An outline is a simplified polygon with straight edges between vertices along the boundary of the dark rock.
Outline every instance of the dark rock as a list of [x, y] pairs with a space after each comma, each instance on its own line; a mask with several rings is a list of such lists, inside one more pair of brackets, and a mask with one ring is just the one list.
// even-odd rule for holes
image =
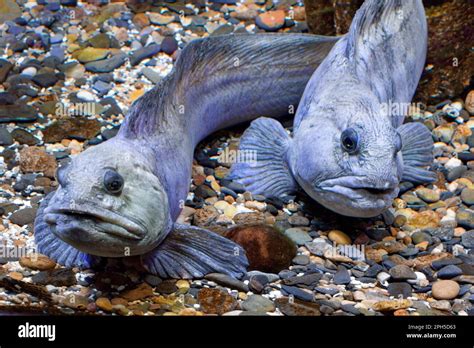
[[178, 289], [174, 280], [166, 280], [164, 281], [163, 281], [156, 286], [155, 290], [161, 294], [165, 294], [166, 295], [170, 294], [175, 293]]
[[474, 248], [474, 230], [471, 230], [464, 233], [461, 238], [463, 246], [470, 249]]
[[413, 270], [409, 267], [405, 265], [401, 264], [402, 265], [397, 265], [391, 268], [390, 268], [389, 272], [393, 280], [398, 280], [417, 279], [416, 275]]
[[339, 290], [334, 288], [328, 288], [320, 287], [316, 287], [314, 290], [317, 292], [324, 294], [329, 294], [327, 295], [333, 296], [338, 293], [339, 293]]
[[119, 130], [119, 127], [115, 127], [111, 128], [106, 128], [101, 134], [104, 140], [108, 140], [116, 136]]
[[451, 240], [454, 234], [454, 229], [451, 227], [439, 227], [441, 228], [429, 229], [425, 230], [433, 237], [437, 237], [438, 238], [442, 241], [447, 241]]
[[449, 259], [445, 259], [437, 260], [433, 261], [431, 265], [433, 269], [438, 270], [446, 266], [451, 265], [458, 265], [462, 263], [463, 262], [459, 259], [455, 258], [447, 258]]
[[161, 43], [161, 51], [162, 51], [169, 55], [173, 54], [178, 48], [178, 45], [174, 37], [165, 37]]
[[6, 60], [2, 59], [0, 59], [0, 83], [2, 83], [6, 80], [9, 73], [12, 69], [14, 66], [13, 64]]
[[130, 58], [130, 62], [132, 66], [138, 65], [142, 60], [149, 58], [160, 52], [160, 45], [156, 44], [151, 45], [135, 51], [131, 54]]
[[239, 280], [224, 274], [216, 273], [210, 273], [205, 276], [205, 279], [212, 281], [222, 286], [223, 286], [240, 291], [245, 293], [249, 291], [249, 287], [246, 284]]
[[74, 273], [71, 269], [65, 268], [60, 268], [62, 269], [57, 269], [45, 271], [42, 271], [32, 276], [32, 282], [38, 284], [43, 285], [64, 286], [71, 286], [77, 284], [76, 278]]
[[225, 236], [243, 247], [249, 261], [249, 270], [259, 270], [263, 272], [276, 273], [291, 266], [291, 261], [296, 254], [296, 247], [293, 242], [276, 230], [269, 226], [263, 225], [248, 225], [234, 228], [226, 232]]
[[378, 264], [373, 264], [365, 273], [365, 275], [372, 278], [377, 276], [377, 274], [384, 270], [384, 268]]
[[13, 223], [18, 225], [21, 226], [29, 224], [33, 222], [35, 218], [37, 209], [35, 208], [25, 208], [16, 211], [10, 215], [9, 220]]
[[21, 144], [32, 145], [37, 145], [39, 142], [39, 140], [29, 132], [25, 130], [20, 128], [17, 128], [13, 130], [11, 134], [13, 138]]
[[294, 276], [287, 278], [282, 278], [285, 285], [293, 286], [294, 285], [304, 285], [310, 287], [317, 285], [317, 283], [321, 280], [323, 275], [319, 273], [310, 273], [312, 274], [308, 274], [301, 276]]
[[13, 138], [6, 128], [2, 127], [0, 127], [0, 145], [3, 146], [8, 146], [12, 144], [13, 144]]
[[338, 271], [334, 274], [334, 278], [333, 279], [334, 283], [338, 285], [342, 285], [349, 284], [351, 280], [350, 274], [348, 270], [343, 266], [339, 266], [338, 269]]
[[37, 118], [37, 114], [36, 110], [32, 107], [27, 105], [0, 105], [0, 123], [19, 122], [34, 122]]
[[310, 260], [308, 256], [304, 255], [297, 255], [292, 261], [294, 264], [299, 265], [306, 265], [310, 263]]
[[390, 283], [388, 287], [388, 291], [391, 297], [392, 296], [397, 297], [401, 295], [405, 298], [410, 297], [412, 294], [412, 287], [407, 283], [401, 282], [398, 282], [394, 283]]
[[10, 93], [6, 92], [0, 92], [0, 105], [11, 105], [15, 103], [17, 99], [18, 98], [14, 95]]
[[126, 56], [123, 52], [110, 58], [102, 60], [87, 63], [83, 66], [85, 66], [86, 70], [97, 73], [107, 73], [111, 72], [124, 64], [126, 60]]
[[250, 290], [256, 293], [261, 293], [269, 281], [267, 277], [264, 275], [255, 275], [250, 278], [249, 285]]
[[290, 294], [294, 296], [294, 297], [303, 301], [307, 301], [309, 302], [313, 301], [314, 295], [313, 293], [306, 291], [303, 290], [297, 287], [292, 286], [282, 285], [282, 290], [288, 294]]
[[460, 275], [463, 274], [462, 270], [458, 267], [454, 265], [448, 265], [439, 270], [437, 274], [438, 278], [443, 279], [450, 279]]
[[160, 284], [163, 280], [159, 277], [151, 274], [147, 274], [145, 278], [144, 277], [144, 281], [150, 285], [150, 286], [155, 287]]
[[43, 74], [38, 74], [33, 77], [32, 80], [38, 85], [42, 87], [50, 87], [55, 85], [58, 80], [57, 76], [53, 73], [41, 73]]

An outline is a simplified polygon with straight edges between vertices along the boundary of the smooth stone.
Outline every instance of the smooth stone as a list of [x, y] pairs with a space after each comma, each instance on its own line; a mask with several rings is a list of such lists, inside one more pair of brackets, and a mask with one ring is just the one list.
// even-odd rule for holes
[[21, 226], [27, 225], [33, 223], [36, 216], [37, 209], [28, 207], [16, 211], [10, 215], [9, 220], [14, 224]]
[[16, 105], [0, 105], [0, 123], [21, 122], [34, 122], [37, 118], [37, 114], [36, 109], [30, 106], [26, 105], [20, 105], [14, 104]]
[[14, 143], [12, 142], [14, 141], [12, 136], [5, 127], [0, 127], [0, 145], [3, 146], [8, 146]]
[[294, 297], [299, 299], [303, 301], [307, 301], [309, 302], [313, 301], [314, 295], [313, 293], [305, 291], [297, 287], [282, 285], [282, 290], [289, 294], [293, 295]]
[[96, 73], [107, 73], [111, 72], [125, 63], [127, 56], [123, 53], [115, 55], [110, 58], [98, 61], [91, 62], [84, 64], [86, 70]]
[[284, 234], [299, 246], [303, 245], [308, 242], [312, 242], [312, 239], [307, 232], [299, 228], [290, 228], [285, 231]]
[[285, 12], [282, 10], [278, 10], [276, 11], [271, 11], [262, 13], [257, 16], [256, 20], [256, 24], [258, 27], [267, 31], [276, 31], [282, 28], [285, 24]]
[[49, 87], [54, 86], [59, 79], [58, 78], [54, 73], [42, 73], [34, 76], [31, 80], [41, 87]]
[[351, 239], [348, 235], [341, 231], [337, 230], [333, 230], [329, 232], [328, 237], [329, 239], [339, 245], [348, 245], [352, 243]]
[[76, 278], [74, 273], [71, 269], [67, 268], [62, 268], [58, 269], [43, 271], [36, 274], [31, 277], [32, 282], [38, 284], [43, 285], [66, 286], [71, 286], [77, 284]]
[[304, 255], [298, 255], [294, 258], [293, 258], [292, 262], [297, 265], [306, 265], [310, 263], [310, 258], [308, 256]]
[[161, 51], [169, 55], [172, 55], [178, 48], [178, 44], [176, 40], [172, 37], [166, 36], [161, 43]]
[[387, 289], [391, 297], [392, 296], [397, 297], [401, 295], [405, 298], [410, 297], [412, 294], [412, 288], [409, 283], [400, 282], [396, 282], [394, 283], [390, 283]]
[[438, 278], [443, 279], [450, 279], [463, 274], [462, 270], [458, 267], [454, 265], [447, 265], [439, 270], [437, 274]]
[[464, 188], [461, 193], [461, 198], [464, 203], [468, 205], [474, 205], [474, 189], [468, 188]]
[[431, 263], [431, 267], [432, 265], [433, 269], [438, 270], [446, 266], [451, 265], [457, 265], [462, 263], [463, 262], [459, 259], [455, 258], [448, 258], [446, 259], [436, 260]]
[[223, 286], [243, 292], [248, 292], [249, 288], [246, 284], [239, 280], [224, 274], [216, 273], [210, 273], [205, 276], [205, 279], [212, 281], [222, 286]]
[[333, 279], [334, 283], [338, 285], [342, 285], [349, 284], [351, 280], [351, 277], [349, 271], [344, 267], [339, 265], [338, 270], [334, 275], [334, 277]]
[[460, 288], [459, 284], [454, 281], [450, 280], [440, 280], [435, 282], [432, 286], [432, 294], [435, 299], [440, 300], [450, 300], [456, 298], [460, 292]]
[[153, 69], [149, 67], [144, 67], [141, 71], [141, 72], [147, 79], [156, 84], [157, 83], [159, 83], [162, 79], [162, 78], [158, 72]]
[[21, 144], [32, 145], [36, 145], [40, 142], [39, 141], [34, 135], [29, 132], [25, 130], [20, 128], [17, 128], [13, 130], [11, 134], [14, 140], [19, 142]]
[[273, 302], [267, 298], [260, 295], [250, 295], [246, 300], [241, 303], [241, 305], [242, 309], [246, 311], [261, 312], [265, 313], [268, 312], [272, 312], [275, 310], [275, 306]]
[[393, 267], [388, 271], [390, 275], [393, 280], [400, 280], [415, 279], [417, 278], [415, 272], [409, 267], [405, 265], [401, 264], [402, 265], [397, 265]]
[[416, 191], [417, 196], [427, 203], [434, 203], [440, 200], [440, 194], [439, 190], [437, 191], [425, 188], [421, 188], [417, 190]]
[[290, 300], [288, 297], [282, 297], [275, 300], [275, 304], [280, 311], [284, 314], [288, 316], [318, 316], [321, 314], [319, 308], [320, 308], [319, 304], [315, 303], [301, 301], [297, 299]]
[[225, 236], [243, 247], [249, 261], [249, 270], [258, 270], [271, 273], [277, 273], [284, 269], [286, 269], [291, 265], [291, 261], [296, 255], [296, 246], [290, 239], [272, 227], [264, 225], [257, 225], [255, 226], [238, 226], [227, 231]]
[[474, 248], [474, 230], [471, 230], [464, 233], [461, 238], [461, 242], [463, 246], [470, 249]]
[[253, 270], [255, 271], [251, 271], [247, 272], [246, 277], [249, 279], [254, 276], [258, 275], [262, 275], [266, 277], [267, 278], [269, 283], [275, 282], [279, 280], [280, 278], [280, 276], [276, 274], [271, 273], [267, 273], [259, 271]]
[[423, 242], [426, 241], [430, 244], [431, 244], [432, 240], [431, 236], [425, 232], [417, 231], [411, 235], [412, 241], [415, 245]]
[[159, 46], [161, 45], [153, 44], [133, 52], [130, 57], [130, 62], [132, 66], [138, 65], [139, 63], [145, 59], [149, 58], [160, 52], [161, 47]]

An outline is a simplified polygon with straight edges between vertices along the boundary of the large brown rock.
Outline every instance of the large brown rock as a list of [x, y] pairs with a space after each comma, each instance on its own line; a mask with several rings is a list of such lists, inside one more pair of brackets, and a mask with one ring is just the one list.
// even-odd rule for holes
[[250, 225], [236, 227], [226, 232], [225, 236], [243, 247], [249, 261], [249, 270], [257, 270], [265, 272], [277, 273], [282, 270], [290, 266], [292, 260], [296, 254], [296, 246], [290, 239], [272, 227], [265, 225]]
[[100, 133], [101, 127], [100, 122], [94, 119], [74, 118], [70, 118], [68, 119], [62, 119], [55, 122], [48, 126], [43, 132], [44, 141], [47, 143], [51, 143], [60, 142], [66, 138], [82, 140], [88, 140]]
[[25, 173], [42, 172], [46, 176], [51, 178], [54, 177], [57, 165], [55, 158], [51, 155], [47, 154], [41, 147], [32, 146], [23, 148], [20, 152], [20, 167], [21, 171]]

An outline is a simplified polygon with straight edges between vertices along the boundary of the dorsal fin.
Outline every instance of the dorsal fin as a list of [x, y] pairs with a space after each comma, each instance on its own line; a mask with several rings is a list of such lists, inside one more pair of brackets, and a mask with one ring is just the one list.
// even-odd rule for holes
[[[402, 12], [403, 1], [418, 1], [416, 0], [366, 0], [359, 10], [357, 12], [351, 25], [347, 38], [346, 55], [348, 59], [353, 59], [356, 54], [359, 43], [366, 41], [369, 36], [373, 35], [373, 31], [381, 28], [381, 26], [389, 22], [389, 16], [393, 16], [394, 20], [398, 16], [399, 21], [403, 20], [403, 10]], [[388, 28], [384, 27], [384, 34], [390, 35], [390, 33]]]

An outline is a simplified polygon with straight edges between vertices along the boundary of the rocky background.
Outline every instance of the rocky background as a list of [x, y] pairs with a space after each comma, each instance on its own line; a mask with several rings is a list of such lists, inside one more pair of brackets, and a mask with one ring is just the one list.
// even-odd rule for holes
[[[472, 315], [474, 295], [474, 152], [474, 92], [472, 86], [473, 5], [470, 1], [427, 1], [430, 30], [430, 54], [416, 100], [427, 104], [426, 110], [412, 110], [408, 121], [423, 122], [431, 129], [436, 142], [433, 168], [440, 178], [434, 185], [423, 186], [401, 183], [401, 193], [386, 216], [372, 219], [342, 218], [326, 210], [301, 193], [283, 200], [253, 195], [226, 179], [230, 164], [220, 162], [219, 153], [225, 149], [237, 149], [244, 126], [219, 132], [205, 140], [196, 150], [189, 196], [179, 221], [215, 230], [243, 245], [250, 260], [250, 271], [241, 281], [221, 274], [211, 274], [200, 280], [167, 280], [145, 273], [134, 258], [111, 260], [94, 270], [67, 269], [41, 255], [15, 257], [0, 255], [0, 314], [26, 313], [76, 315], [393, 315]], [[308, 25], [303, 2], [289, 0], [207, 1], [129, 1], [125, 2], [58, 0], [0, 0], [0, 241], [6, 250], [34, 250], [33, 222], [38, 205], [43, 196], [58, 187], [54, 175], [56, 168], [89, 146], [93, 146], [115, 135], [130, 104], [168, 73], [181, 48], [194, 39], [209, 35], [267, 31], [300, 32], [312, 31], [321, 34], [343, 34], [361, 1], [307, 1]]]

